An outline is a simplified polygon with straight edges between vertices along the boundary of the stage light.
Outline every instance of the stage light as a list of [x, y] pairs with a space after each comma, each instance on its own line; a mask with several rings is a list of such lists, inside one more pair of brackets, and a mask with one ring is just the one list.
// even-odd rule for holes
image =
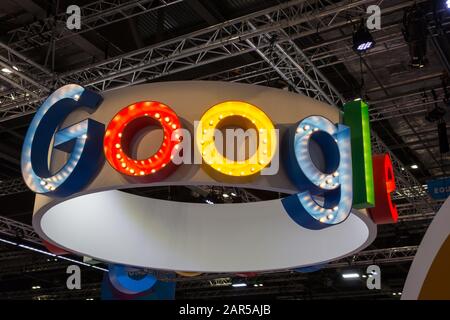
[[229, 198], [229, 195], [225, 193], [223, 194], [223, 198]]
[[362, 53], [375, 46], [375, 42], [371, 34], [365, 25], [365, 21], [361, 20], [360, 26], [356, 32], [354, 32], [353, 37], [353, 49], [358, 52]]
[[11, 72], [13, 71], [8, 68], [5, 67], [1, 69], [1, 71], [8, 74], [13, 73]]
[[447, 0], [446, 3], [447, 10], [448, 9], [450, 9], [450, 0]]
[[405, 10], [404, 14], [403, 23], [403, 27], [402, 31], [404, 36], [405, 41], [408, 43], [409, 51], [411, 59], [411, 66], [414, 68], [423, 68], [428, 61], [426, 57], [427, 49], [427, 24], [426, 17], [422, 10], [416, 5], [415, 5]]
[[232, 284], [232, 287], [247, 287], [247, 284], [245, 283], [235, 283], [237, 284]]
[[214, 202], [208, 199], [206, 199], [205, 202], [209, 204], [214, 204]]
[[418, 165], [414, 164], [409, 167], [412, 169], [418, 169]]
[[42, 288], [39, 286], [32, 286], [32, 290], [36, 290]]
[[349, 273], [345, 274], [342, 274], [342, 277], [345, 279], [356, 279], [360, 277], [361, 276], [357, 273]]

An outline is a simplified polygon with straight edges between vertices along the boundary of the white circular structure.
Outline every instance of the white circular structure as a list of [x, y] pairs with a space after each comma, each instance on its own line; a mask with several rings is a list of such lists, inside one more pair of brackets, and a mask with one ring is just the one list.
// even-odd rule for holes
[[[174, 202], [143, 197], [119, 191], [117, 189], [167, 185], [210, 185], [244, 187], [295, 194], [299, 191], [290, 181], [286, 171], [281, 164], [276, 175], [261, 175], [249, 178], [239, 177], [232, 181], [213, 178], [200, 164], [184, 164], [164, 180], [146, 182], [121, 175], [105, 162], [89, 185], [79, 192], [65, 198], [36, 195], [33, 226], [42, 238], [71, 252], [109, 262], [148, 268], [198, 272], [243, 272], [282, 269], [314, 265], [334, 260], [361, 250], [372, 242], [376, 234], [376, 226], [364, 211], [353, 210], [347, 219], [341, 223], [319, 230], [313, 230], [300, 226], [287, 214], [280, 199], [260, 202], [211, 205], [207, 204]], [[232, 100], [245, 101], [261, 108], [271, 119], [282, 136], [289, 126], [308, 116], [319, 115], [326, 117], [335, 123], [339, 122], [339, 112], [336, 108], [300, 95], [280, 90], [256, 86], [217, 82], [174, 82], [142, 85], [105, 93], [103, 104], [89, 118], [107, 124], [117, 111], [135, 101], [160, 101], [168, 105], [177, 113], [185, 128], [192, 132], [194, 120], [198, 120], [206, 109], [222, 101]], [[86, 118], [86, 113], [76, 110], [61, 127]], [[65, 157], [55, 155], [52, 160], [52, 165], [57, 167], [64, 163]], [[160, 141], [146, 140], [140, 144], [160, 143]]]

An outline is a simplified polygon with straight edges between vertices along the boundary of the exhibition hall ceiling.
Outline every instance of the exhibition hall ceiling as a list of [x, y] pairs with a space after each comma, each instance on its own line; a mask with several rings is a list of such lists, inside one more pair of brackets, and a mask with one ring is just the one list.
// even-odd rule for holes
[[[449, 11], [433, 5], [434, 1], [417, 0], [363, 1], [333, 0], [232, 0], [210, 1], [201, 0], [77, 1], [85, 17], [81, 30], [67, 30], [65, 9], [72, 1], [16, 0], [1, 0], [0, 5], [0, 200], [0, 226], [6, 229], [11, 220], [30, 225], [35, 195], [25, 187], [21, 177], [20, 158], [23, 141], [36, 108], [50, 92], [67, 83], [78, 83], [97, 91], [108, 91], [136, 84], [184, 80], [215, 80], [254, 84], [313, 95], [323, 88], [318, 72], [332, 85], [346, 102], [360, 97], [368, 103], [371, 126], [379, 139], [371, 144], [374, 150], [387, 148], [397, 160], [399, 191], [394, 197], [401, 218], [397, 224], [379, 226], [377, 237], [366, 253], [334, 262], [322, 271], [304, 274], [287, 271], [260, 275], [248, 281], [253, 285], [243, 290], [220, 285], [238, 276], [231, 274], [204, 274], [199, 277], [178, 279], [177, 296], [185, 298], [215, 298], [235, 296], [268, 297], [284, 299], [373, 298], [397, 298], [403, 286], [411, 261], [439, 203], [429, 198], [424, 187], [429, 180], [447, 177], [450, 170], [450, 153], [441, 151], [438, 135], [438, 122], [450, 127], [448, 86], [450, 82]], [[65, 291], [65, 269], [69, 263], [0, 242], [0, 298], [12, 297], [41, 299], [98, 297], [103, 272], [86, 267], [87, 284], [80, 293]], [[187, 187], [182, 186], [131, 188], [126, 192], [162, 199], [203, 203], [209, 198], [218, 203], [259, 201], [278, 198], [280, 194], [268, 191], [206, 185]], [[381, 4], [381, 26], [370, 31], [376, 45], [363, 53], [353, 50], [353, 34], [359, 27], [368, 5]], [[365, 272], [366, 266], [373, 263], [381, 265], [386, 286], [378, 292], [365, 290], [364, 279], [346, 282], [341, 275], [346, 272]], [[20, 225], [16, 229], [18, 239], [22, 237], [26, 226]], [[339, 98], [326, 93], [332, 102], [341, 107]], [[308, 81], [317, 82], [319, 87], [311, 86]], [[30, 290], [35, 285], [43, 288]], [[412, 58], [421, 55], [418, 62]]]

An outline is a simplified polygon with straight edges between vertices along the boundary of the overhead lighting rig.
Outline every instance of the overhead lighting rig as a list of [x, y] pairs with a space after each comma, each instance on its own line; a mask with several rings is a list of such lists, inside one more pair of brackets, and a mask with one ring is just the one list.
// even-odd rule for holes
[[428, 34], [426, 17], [425, 14], [420, 7], [415, 4], [413, 6], [405, 10], [403, 20], [403, 27], [402, 31], [404, 38], [407, 43], [409, 48], [409, 52], [411, 60], [410, 63], [411, 67], [416, 68], [422, 68], [429, 62], [426, 56], [427, 52], [427, 38]]
[[363, 53], [372, 48], [375, 46], [375, 41], [372, 36], [370, 32], [366, 26], [365, 20], [361, 19], [358, 29], [353, 33], [353, 48], [356, 52], [361, 53]]
[[[439, 100], [435, 90], [431, 90], [434, 102], [434, 107], [432, 110], [428, 111], [425, 117], [426, 120], [431, 123], [437, 123], [437, 126], [439, 142], [440, 152], [441, 154], [448, 153], [450, 150], [448, 139], [446, 122], [445, 122], [444, 118], [446, 114], [446, 108], [438, 104]], [[448, 107], [449, 94], [446, 85], [445, 78], [443, 81], [443, 85], [445, 96], [443, 100]]]

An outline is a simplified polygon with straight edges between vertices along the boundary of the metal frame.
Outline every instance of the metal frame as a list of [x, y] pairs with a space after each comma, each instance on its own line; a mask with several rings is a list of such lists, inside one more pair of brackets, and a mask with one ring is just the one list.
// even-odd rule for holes
[[129, 0], [125, 1], [119, 0], [99, 0], [80, 7], [82, 28], [79, 30], [69, 30], [65, 27], [67, 16], [65, 12], [39, 20], [8, 32], [9, 38], [8, 44], [11, 48], [20, 52], [24, 52], [36, 47], [44, 46], [50, 43], [50, 40], [55, 41], [67, 39], [75, 35], [94, 30], [98, 28], [143, 14], [155, 11], [181, 2], [184, 0]]
[[[314, 32], [318, 30], [312, 24], [323, 26], [324, 30], [344, 25], [351, 24], [351, 21], [336, 22], [338, 16], [345, 10], [358, 8], [362, 5], [377, 2], [373, 0], [343, 1], [342, 3], [326, 5], [328, 1], [293, 0], [289, 2], [194, 32], [125, 54], [76, 70], [58, 75], [58, 84], [71, 83], [77, 83], [95, 90], [103, 91], [119, 88], [149, 81], [171, 74], [243, 54], [255, 50], [255, 46], [260, 50], [269, 45], [267, 39], [266, 33], [273, 32], [283, 29], [291, 38], [293, 34], [305, 34], [305, 32]], [[8, 104], [3, 104], [0, 108], [0, 122], [29, 114], [34, 112], [45, 95], [41, 94], [39, 98], [24, 97]], [[251, 41], [253, 46], [248, 44], [247, 39]], [[383, 11], [390, 12], [390, 7]], [[276, 39], [281, 42], [287, 39]]]
[[36, 63], [0, 41], [0, 68], [5, 68], [11, 71], [11, 73], [2, 72], [0, 75], [0, 79], [8, 83], [13, 89], [10, 91], [0, 93], [0, 110], [4, 105], [15, 104], [17, 99], [39, 99], [43, 96], [48, 94], [50, 90], [49, 85], [52, 81], [53, 77], [52, 73], [46, 68]]
[[30, 191], [29, 189], [24, 182], [22, 178], [17, 178], [13, 179], [0, 181], [0, 197], [18, 193]]
[[33, 227], [27, 224], [23, 223], [1, 216], [0, 217], [0, 233], [14, 238], [31, 242], [42, 246], [42, 241], [34, 230]]
[[385, 263], [396, 263], [403, 262], [412, 261], [418, 249], [418, 246], [406, 246], [402, 247], [397, 247], [381, 249], [369, 250], [365, 250], [358, 253], [349, 257], [331, 263], [326, 266], [328, 268], [338, 268], [352, 266], [368, 265], [372, 264]]

